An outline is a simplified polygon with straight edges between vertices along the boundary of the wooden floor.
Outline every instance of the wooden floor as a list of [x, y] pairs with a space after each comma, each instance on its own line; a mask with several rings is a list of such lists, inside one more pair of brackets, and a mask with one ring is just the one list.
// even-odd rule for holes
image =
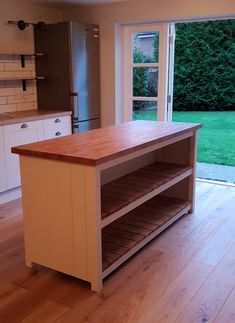
[[183, 323], [202, 322], [235, 323], [235, 187], [229, 187], [199, 182], [197, 187], [196, 214], [183, 217], [170, 228], [153, 241], [118, 270], [106, 279], [102, 293], [97, 293], [90, 291], [89, 284], [76, 279], [42, 267], [37, 265], [32, 269], [26, 268], [24, 264], [23, 233], [22, 215], [20, 200], [0, 206], [0, 323], [21, 322], [46, 322], [73, 323], [88, 322], [97, 323], [102, 322], [109, 323], [159, 323], [171, 322]]

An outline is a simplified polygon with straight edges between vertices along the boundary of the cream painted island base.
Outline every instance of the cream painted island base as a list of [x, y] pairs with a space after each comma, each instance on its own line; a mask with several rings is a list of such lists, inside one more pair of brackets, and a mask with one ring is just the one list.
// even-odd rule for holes
[[31, 266], [33, 262], [90, 282], [92, 290], [99, 291], [102, 287], [103, 279], [171, 224], [185, 214], [194, 212], [195, 154], [196, 133], [200, 125], [193, 124], [138, 121], [91, 131], [62, 138], [13, 148], [13, 152], [20, 154], [20, 159], [22, 186], [26, 265]]

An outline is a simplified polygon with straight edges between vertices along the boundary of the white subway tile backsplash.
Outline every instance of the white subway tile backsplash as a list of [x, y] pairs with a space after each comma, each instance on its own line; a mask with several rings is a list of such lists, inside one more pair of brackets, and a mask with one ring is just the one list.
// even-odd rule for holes
[[16, 88], [15, 90], [15, 94], [18, 95], [22, 95], [26, 96], [32, 94], [33, 94], [33, 90], [35, 87], [35, 83], [32, 87], [32, 81], [27, 81], [27, 84], [26, 91], [23, 91], [22, 86]]
[[6, 97], [7, 99], [7, 103], [11, 104], [14, 103], [20, 103], [29, 102], [33, 102], [37, 101], [37, 98], [35, 94], [27, 95], [22, 94], [20, 95], [10, 96]]
[[15, 95], [16, 91], [16, 89], [14, 88], [10, 88], [6, 87], [4, 88], [0, 88], [0, 96], [3, 97], [1, 96], [6, 96]]
[[34, 104], [34, 102], [25, 102], [23, 103], [17, 103], [17, 110], [31, 110], [35, 109]]
[[15, 111], [17, 110], [17, 105], [15, 104], [2, 104], [4, 105], [0, 105], [0, 111], [1, 113]]
[[5, 71], [17, 71], [21, 70], [21, 63], [19, 62], [13, 62], [11, 63], [7, 63], [3, 64], [5, 65]]
[[35, 72], [35, 64], [32, 62], [28, 62], [30, 63], [26, 63], [25, 68], [28, 72], [29, 71]]
[[21, 103], [25, 102], [23, 96], [22, 98], [15, 96], [7, 96], [9, 97], [5, 97], [7, 98], [7, 102], [8, 104]]
[[0, 77], [2, 78], [6, 77], [4, 78], [13, 78], [14, 76], [14, 72], [4, 71], [0, 71]]
[[36, 90], [36, 81], [32, 80], [26, 80], [26, 91], [23, 91], [22, 84], [22, 80], [14, 80], [14, 77], [19, 78], [26, 78], [35, 76], [35, 61], [34, 57], [25, 56], [25, 67], [22, 67], [21, 63], [21, 59], [20, 55], [4, 55], [0, 54], [0, 78], [12, 78], [12, 80], [0, 80], [0, 113], [13, 111], [20, 110], [29, 110], [38, 108]]
[[33, 102], [37, 101], [37, 98], [35, 94], [31, 95], [29, 95], [24, 97], [24, 102]]
[[5, 97], [0, 97], [0, 105], [5, 105], [7, 102], [7, 98]]

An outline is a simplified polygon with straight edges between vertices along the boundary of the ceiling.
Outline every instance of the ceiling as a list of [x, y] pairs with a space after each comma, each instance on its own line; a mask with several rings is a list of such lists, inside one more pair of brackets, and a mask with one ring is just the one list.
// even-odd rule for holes
[[50, 5], [63, 4], [81, 4], [86, 5], [99, 4], [111, 3], [123, 1], [128, 1], [126, 0], [27, 0], [27, 2], [38, 4]]

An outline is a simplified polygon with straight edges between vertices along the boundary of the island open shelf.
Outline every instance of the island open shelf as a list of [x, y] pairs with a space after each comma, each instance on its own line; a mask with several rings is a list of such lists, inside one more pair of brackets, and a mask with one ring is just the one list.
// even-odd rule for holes
[[122, 263], [155, 237], [171, 224], [184, 214], [185, 214], [189, 211], [191, 206], [190, 202], [164, 196], [156, 196], [125, 215], [102, 229], [102, 261], [103, 277], [105, 277]]
[[102, 186], [101, 191], [101, 209], [102, 227], [104, 227], [132, 209], [165, 190], [176, 183], [192, 174], [192, 168], [184, 165], [175, 164], [159, 162], [154, 163], [146, 166], [119, 178], [109, 183]]
[[185, 214], [193, 214], [194, 205], [196, 134], [200, 124], [192, 124], [165, 122], [135, 121], [64, 137], [12, 148], [12, 152], [20, 154], [20, 160], [23, 206], [25, 249], [26, 265], [30, 267], [35, 263], [60, 271], [91, 283], [92, 290], [102, 290], [103, 279], [171, 224]]

